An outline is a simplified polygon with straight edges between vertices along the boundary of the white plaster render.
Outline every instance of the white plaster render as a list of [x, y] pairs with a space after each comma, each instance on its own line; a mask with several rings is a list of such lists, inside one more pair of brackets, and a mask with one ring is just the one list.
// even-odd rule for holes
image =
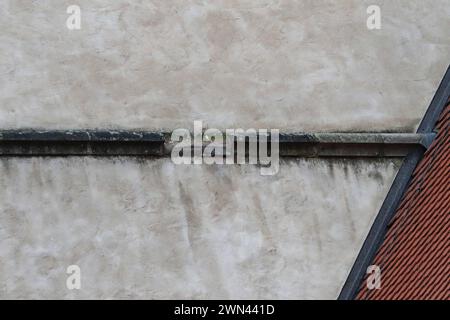
[[[79, 128], [94, 127], [170, 129], [190, 126], [194, 120], [203, 120], [211, 127], [222, 128], [253, 127], [290, 129], [308, 131], [413, 131], [424, 113], [450, 61], [450, 0], [326, 1], [258, 0], [245, 1], [145, 0], [44, 0], [40, 1], [2, 0], [0, 4], [0, 127]], [[80, 5], [82, 12], [82, 29], [73, 31], [66, 29], [66, 8], [73, 4]], [[382, 14], [382, 30], [367, 30], [367, 6], [378, 3]]]
[[[224, 298], [241, 299], [248, 298], [335, 299], [339, 292], [398, 168], [399, 162], [391, 160], [282, 160], [280, 171], [276, 176], [260, 176], [258, 167], [250, 165], [176, 166], [168, 159], [149, 160], [123, 159], [99, 159], [80, 158], [0, 158], [0, 298], [174, 298], [199, 299]], [[71, 291], [66, 288], [66, 267], [77, 264], [81, 269], [81, 289]]]

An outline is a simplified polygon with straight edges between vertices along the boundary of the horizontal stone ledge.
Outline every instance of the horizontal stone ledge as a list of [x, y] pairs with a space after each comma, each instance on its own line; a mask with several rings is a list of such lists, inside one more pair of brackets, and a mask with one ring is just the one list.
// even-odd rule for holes
[[280, 134], [280, 155], [285, 156], [327, 157], [401, 157], [405, 156], [414, 149], [419, 147], [427, 149], [433, 138], [434, 134], [398, 133], [316, 133], [294, 134]]
[[310, 143], [325, 143], [340, 144], [344, 143], [353, 144], [421, 144], [425, 136], [424, 134], [408, 133], [300, 133], [296, 134], [290, 133], [280, 133], [280, 141], [287, 142]]
[[128, 141], [145, 142], [164, 142], [164, 134], [160, 132], [146, 131], [105, 130], [36, 130], [29, 129], [25, 130], [0, 130], [0, 142], [5, 141], [46, 141], [50, 142], [55, 141], [73, 141], [80, 142], [97, 141], [101, 142], [108, 141], [120, 141], [124, 142]]
[[[170, 133], [166, 132], [146, 131], [106, 130], [0, 130], [0, 156], [169, 156], [175, 142], [170, 140]], [[400, 157], [404, 156], [413, 149], [419, 147], [427, 148], [433, 137], [429, 134], [401, 133], [285, 133], [281, 132], [279, 136], [279, 144], [280, 156], [295, 157]]]

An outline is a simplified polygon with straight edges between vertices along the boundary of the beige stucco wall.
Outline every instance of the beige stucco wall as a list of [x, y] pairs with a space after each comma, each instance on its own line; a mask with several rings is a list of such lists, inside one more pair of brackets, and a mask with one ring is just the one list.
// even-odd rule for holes
[[[82, 128], [87, 127], [159, 128], [192, 127], [192, 120], [205, 120], [211, 128], [244, 127], [280, 128], [307, 131], [414, 131], [450, 61], [450, 0], [418, 0], [368, 1], [346, 0], [335, 1], [249, 0], [198, 1], [192, 0], [137, 1], [125, 0], [44, 0], [40, 1], [2, 0], [0, 7], [0, 127]], [[66, 27], [67, 5], [78, 4], [82, 10], [82, 30], [69, 31]], [[368, 30], [366, 26], [367, 8], [371, 4], [380, 4], [382, 16], [382, 30]]]
[[[0, 298], [159, 298], [210, 299], [311, 298], [332, 299], [336, 298], [373, 219], [395, 174], [399, 162], [388, 160], [283, 160], [277, 176], [260, 176], [257, 166], [176, 166], [168, 159], [153, 160], [73, 158], [64, 159], [32, 158], [2, 158], [0, 162]], [[71, 291], [66, 288], [66, 267], [76, 264], [81, 268], [81, 289]]]
[[[29, 127], [49, 129], [88, 128], [138, 128], [171, 130], [178, 127], [192, 128], [194, 120], [202, 120], [211, 128], [276, 128], [300, 131], [414, 131], [426, 109], [450, 61], [450, 0], [333, 1], [253, 0], [241, 1], [149, 0], [1, 0], [0, 5], [0, 129]], [[0, 158], [0, 298], [336, 298], [396, 172], [399, 161], [388, 160], [284, 159], [279, 174], [263, 178], [256, 166], [174, 166], [170, 159]], [[72, 292], [65, 287], [67, 265], [78, 264], [82, 270], [82, 290]], [[82, 29], [71, 31], [66, 28], [67, 6], [74, 4], [82, 6]], [[366, 29], [367, 5], [381, 5], [382, 30]]]

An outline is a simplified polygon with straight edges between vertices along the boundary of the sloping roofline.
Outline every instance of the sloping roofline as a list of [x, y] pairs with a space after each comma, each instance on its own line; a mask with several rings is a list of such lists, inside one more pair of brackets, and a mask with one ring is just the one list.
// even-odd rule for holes
[[[381, 245], [387, 230], [387, 226], [394, 216], [400, 202], [407, 189], [413, 172], [427, 149], [423, 145], [417, 147], [407, 155], [380, 209], [357, 257], [338, 298], [340, 300], [351, 300], [355, 298], [357, 294], [367, 269], [373, 260], [377, 251]], [[426, 134], [430, 140], [429, 146], [435, 135], [433, 131], [441, 113], [450, 97], [450, 66], [449, 66], [418, 128], [417, 133]]]

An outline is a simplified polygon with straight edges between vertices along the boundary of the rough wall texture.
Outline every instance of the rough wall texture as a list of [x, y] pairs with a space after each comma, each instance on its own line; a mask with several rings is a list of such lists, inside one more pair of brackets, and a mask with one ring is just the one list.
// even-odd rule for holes
[[[260, 176], [257, 166], [176, 166], [169, 159], [149, 160], [76, 158], [45, 159], [3, 158], [0, 162], [0, 298], [296, 298], [336, 298], [397, 169], [399, 160], [284, 160], [277, 176]], [[66, 268], [73, 264], [81, 266], [81, 290], [69, 291], [66, 287]]]
[[[421, 118], [450, 60], [450, 0], [336, 1], [250, 0], [246, 1], [144, 0], [1, 0], [0, 5], [0, 128], [137, 128], [170, 130], [179, 127], [192, 128], [193, 120], [204, 120], [210, 128], [276, 128], [304, 131], [413, 131]], [[0, 160], [0, 298], [336, 298], [373, 219], [391, 183], [397, 167], [389, 160], [285, 160], [278, 175], [263, 178], [255, 166], [194, 167], [174, 166], [169, 159], [150, 160], [74, 158], [48, 159], [4, 158]], [[82, 269], [82, 291], [68, 291], [65, 286], [67, 265], [78, 264]], [[75, 3], [82, 7], [82, 29], [71, 31], [66, 28], [66, 8]], [[381, 5], [382, 29], [370, 31], [366, 26], [368, 4]]]
[[[191, 127], [194, 119], [203, 119], [212, 127], [264, 127], [316, 131], [413, 131], [423, 114], [450, 60], [450, 0], [330, 1], [253, 0], [249, 1], [225, 0], [220, 1], [170, 0], [155, 1], [141, 0], [44, 0], [40, 1], [2, 0], [0, 6], [0, 127], [82, 128], [87, 127], [160, 128]], [[80, 4], [82, 11], [82, 29], [77, 32], [66, 29], [67, 5]], [[382, 30], [366, 29], [367, 6], [371, 4], [381, 5]]]

